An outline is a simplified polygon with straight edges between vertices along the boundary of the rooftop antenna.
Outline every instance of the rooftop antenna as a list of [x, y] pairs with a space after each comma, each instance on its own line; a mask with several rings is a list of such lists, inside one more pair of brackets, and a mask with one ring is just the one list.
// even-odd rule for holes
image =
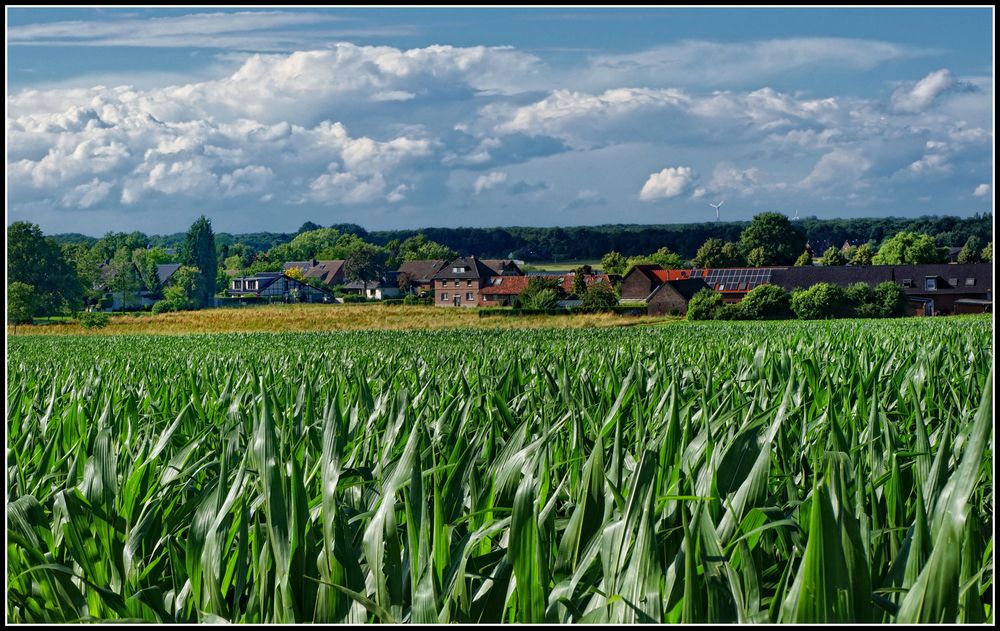
[[725, 200], [724, 199], [717, 204], [715, 204], [709, 203], [709, 205], [715, 209], [716, 213], [716, 222], [720, 221], [719, 210], [719, 208], [723, 205]]

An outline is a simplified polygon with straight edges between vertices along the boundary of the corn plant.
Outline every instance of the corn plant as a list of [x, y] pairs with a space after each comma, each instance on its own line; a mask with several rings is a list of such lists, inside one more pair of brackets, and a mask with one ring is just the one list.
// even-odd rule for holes
[[613, 623], [712, 622], [992, 622], [993, 550], [991, 321], [982, 317], [880, 321], [709, 323], [593, 330], [534, 330], [10, 338], [7, 393], [7, 616], [11, 622], [558, 622]]

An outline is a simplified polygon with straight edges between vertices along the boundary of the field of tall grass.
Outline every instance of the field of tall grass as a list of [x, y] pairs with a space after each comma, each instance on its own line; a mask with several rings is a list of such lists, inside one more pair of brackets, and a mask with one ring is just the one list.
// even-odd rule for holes
[[758, 323], [718, 322], [659, 327], [163, 336], [18, 336], [8, 340], [7, 615], [12, 622], [134, 621], [167, 622], [980, 622], [993, 620], [992, 349], [988, 317], [910, 320]]
[[386, 330], [419, 330], [461, 328], [503, 329], [551, 327], [582, 328], [630, 325], [668, 320], [677, 318], [621, 316], [614, 314], [580, 314], [555, 318], [548, 316], [522, 316], [515, 318], [497, 318], [479, 319], [477, 309], [406, 305], [362, 304], [327, 305], [323, 304], [276, 304], [238, 308], [223, 308], [167, 313], [152, 315], [148, 313], [113, 315], [105, 328], [85, 329], [75, 322], [29, 326], [7, 327], [8, 335], [117, 335], [168, 334], [260, 332], [304, 332]]

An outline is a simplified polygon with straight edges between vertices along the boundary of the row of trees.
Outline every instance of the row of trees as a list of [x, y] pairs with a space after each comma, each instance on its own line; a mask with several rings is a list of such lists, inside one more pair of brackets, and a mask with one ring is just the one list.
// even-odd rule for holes
[[[698, 247], [710, 239], [717, 239], [723, 242], [738, 242], [741, 233], [750, 223], [744, 221], [665, 225], [616, 225], [552, 228], [429, 228], [418, 230], [372, 232], [359, 235], [375, 243], [385, 243], [394, 239], [405, 239], [421, 231], [429, 238], [462, 253], [476, 253], [484, 257], [509, 257], [529, 260], [596, 260], [611, 249], [627, 257], [640, 255], [665, 247], [686, 259], [693, 259]], [[967, 218], [949, 217], [929, 217], [909, 218], [891, 217], [823, 220], [814, 218], [806, 218], [793, 222], [806, 239], [814, 243], [826, 240], [832, 243], [879, 243], [902, 230], [932, 235], [937, 246], [962, 246], [970, 236], [976, 236], [985, 242], [990, 240], [992, 232], [992, 217], [989, 213]], [[795, 256], [801, 254], [802, 248], [797, 248]]]
[[906, 297], [904, 290], [895, 283], [886, 281], [873, 288], [863, 281], [844, 288], [830, 283], [818, 283], [806, 289], [795, 289], [791, 293], [778, 286], [768, 284], [759, 286], [751, 291], [738, 303], [725, 304], [720, 293], [707, 288], [700, 291], [689, 301], [687, 316], [688, 320], [772, 320], [796, 318], [806, 320], [838, 318], [877, 318], [900, 317], [905, 315]]
[[[665, 247], [686, 259], [693, 259], [701, 245], [712, 239], [736, 243], [750, 222], [711, 222], [665, 225], [614, 225], [553, 228], [535, 227], [483, 228], [425, 228], [417, 230], [369, 231], [355, 224], [334, 224], [328, 227], [342, 234], [350, 234], [379, 247], [389, 247], [392, 242], [401, 243], [420, 234], [454, 252], [492, 258], [510, 257], [528, 260], [595, 260], [612, 249], [627, 257], [639, 255]], [[807, 217], [793, 223], [811, 243], [880, 243], [891, 236], [904, 231], [930, 235], [938, 247], [961, 246], [973, 235], [986, 244], [992, 237], [992, 214], [980, 214], [972, 217], [932, 216], [913, 218], [891, 217], [839, 219], [819, 219]], [[288, 243], [298, 235], [322, 227], [307, 221], [296, 233], [273, 233], [261, 232], [240, 234], [216, 233], [216, 241], [219, 246], [233, 246], [239, 242], [255, 253], [267, 251], [280, 244]], [[155, 247], [179, 248], [187, 236], [182, 232], [177, 234], [142, 238]], [[96, 239], [76, 234], [56, 236], [58, 243], [81, 242], [91, 246]]]
[[[791, 222], [784, 215], [766, 212], [756, 215], [735, 241], [724, 241], [718, 238], [710, 238], [701, 245], [692, 259], [688, 261], [664, 246], [651, 255], [626, 257], [616, 251], [607, 252], [602, 259], [602, 266], [607, 273], [625, 275], [637, 264], [658, 264], [667, 269], [676, 269], [688, 267], [705, 268], [752, 267], [783, 265], [805, 266], [814, 264], [814, 259], [806, 247], [806, 238], [802, 229]], [[947, 261], [947, 248], [937, 245], [931, 235], [905, 231], [901, 231], [883, 241], [880, 246], [871, 242], [845, 248], [829, 247], [820, 258], [823, 265], [885, 265], [942, 263]], [[984, 248], [980, 238], [974, 235], [968, 237], [958, 257], [959, 263], [975, 263], [992, 260], [992, 241]]]

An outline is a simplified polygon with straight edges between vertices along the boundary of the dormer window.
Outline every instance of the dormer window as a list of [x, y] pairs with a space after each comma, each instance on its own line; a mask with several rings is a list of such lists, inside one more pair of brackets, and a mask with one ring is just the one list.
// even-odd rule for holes
[[965, 285], [968, 286], [975, 286], [975, 278], [966, 278], [965, 281]]
[[236, 290], [242, 290], [243, 283], [242, 280], [234, 280], [233, 283], [233, 289]]
[[937, 288], [936, 277], [926, 277], [925, 280], [925, 290], [936, 290]]
[[912, 279], [903, 279], [902, 282], [902, 286], [905, 287], [909, 288], [913, 287]]

